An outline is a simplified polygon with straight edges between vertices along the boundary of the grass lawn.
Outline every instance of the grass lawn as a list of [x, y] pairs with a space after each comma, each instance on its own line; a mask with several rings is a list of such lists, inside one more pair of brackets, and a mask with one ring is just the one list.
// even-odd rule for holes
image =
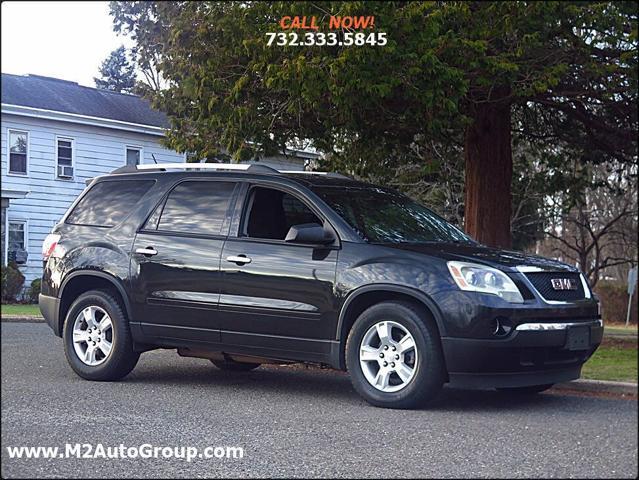
[[584, 366], [582, 372], [582, 378], [601, 380], [621, 381], [637, 383], [638, 379], [638, 352], [636, 343], [627, 343], [621, 344], [617, 343], [607, 344], [605, 341]]
[[624, 324], [608, 324], [604, 323], [604, 330], [605, 334], [624, 335], [637, 335], [638, 332], [637, 325], [630, 325], [626, 328]]
[[2, 316], [10, 316], [14, 315], [19, 316], [32, 316], [30, 315], [38, 316], [42, 316], [37, 305], [33, 304], [12, 304], [8, 305], [2, 304], [1, 307], [1, 312]]

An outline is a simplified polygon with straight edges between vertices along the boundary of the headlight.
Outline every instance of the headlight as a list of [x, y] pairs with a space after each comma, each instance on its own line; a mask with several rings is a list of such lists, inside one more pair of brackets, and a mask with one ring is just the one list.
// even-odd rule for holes
[[523, 298], [519, 290], [513, 281], [504, 273], [499, 270], [481, 265], [463, 262], [451, 261], [446, 263], [454, 280], [460, 289], [467, 291], [473, 291], [497, 295], [509, 302], [514, 303], [524, 303]]

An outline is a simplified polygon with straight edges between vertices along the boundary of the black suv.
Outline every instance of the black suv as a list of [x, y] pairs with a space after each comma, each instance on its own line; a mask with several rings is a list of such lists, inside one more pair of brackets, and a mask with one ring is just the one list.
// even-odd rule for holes
[[180, 355], [209, 359], [219, 368], [246, 372], [264, 363], [311, 362], [349, 371], [355, 390], [376, 406], [406, 408], [424, 404], [438, 393], [444, 383], [462, 387], [489, 388], [532, 393], [547, 389], [554, 383], [578, 378], [583, 363], [593, 354], [602, 339], [603, 327], [597, 303], [584, 277], [572, 266], [540, 257], [482, 246], [436, 214], [393, 190], [358, 182], [336, 174], [282, 172], [260, 165], [170, 164], [124, 167], [92, 181], [43, 244], [44, 268], [40, 309], [56, 335], [63, 337], [67, 360], [78, 375], [91, 380], [116, 380], [132, 371], [141, 352], [156, 348], [175, 348]]

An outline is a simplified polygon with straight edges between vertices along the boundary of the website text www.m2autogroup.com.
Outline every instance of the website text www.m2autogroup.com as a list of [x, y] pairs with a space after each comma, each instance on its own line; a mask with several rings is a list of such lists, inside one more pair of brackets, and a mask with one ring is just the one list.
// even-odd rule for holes
[[155, 446], [151, 444], [143, 444], [135, 446], [92, 444], [66, 444], [62, 447], [58, 446], [10, 446], [6, 447], [10, 459], [65, 459], [69, 458], [90, 459], [180, 459], [190, 462], [197, 459], [244, 459], [244, 451], [243, 447], [227, 446], [209, 446], [202, 448], [191, 446]]

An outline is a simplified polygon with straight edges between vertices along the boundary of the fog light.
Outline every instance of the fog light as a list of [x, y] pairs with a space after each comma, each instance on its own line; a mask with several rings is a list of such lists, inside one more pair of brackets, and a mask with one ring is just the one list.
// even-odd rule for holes
[[510, 334], [512, 330], [512, 326], [510, 320], [505, 317], [496, 317], [492, 323], [492, 335], [496, 337], [504, 337]]

